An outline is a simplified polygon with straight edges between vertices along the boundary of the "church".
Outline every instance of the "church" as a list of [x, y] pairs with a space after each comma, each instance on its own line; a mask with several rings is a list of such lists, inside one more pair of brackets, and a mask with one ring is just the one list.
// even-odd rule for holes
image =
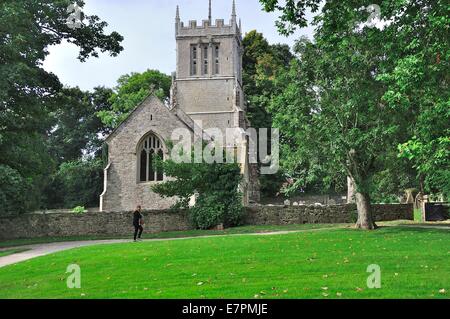
[[[177, 199], [164, 199], [150, 189], [153, 184], [164, 182], [166, 176], [153, 165], [153, 158], [158, 157], [164, 160], [171, 158], [168, 146], [174, 131], [179, 129], [190, 130], [192, 141], [203, 137], [203, 130], [212, 129], [220, 129], [226, 135], [225, 130], [229, 128], [240, 128], [244, 130], [251, 126], [247, 118], [242, 79], [242, 62], [243, 52], [241, 23], [237, 19], [235, 1], [233, 0], [231, 16], [229, 23], [222, 19], [212, 20], [210, 0], [208, 18], [200, 23], [191, 20], [187, 25], [181, 21], [179, 7], [176, 8], [175, 31], [177, 59], [176, 70], [173, 74], [170, 102], [165, 103], [153, 95], [148, 96], [107, 138], [108, 164], [104, 173], [104, 190], [100, 198], [100, 211], [109, 212], [130, 211], [140, 204], [144, 210], [162, 210], [170, 208]], [[240, 163], [243, 176], [242, 190], [245, 204], [259, 200], [259, 188], [257, 166], [245, 160]], [[246, 141], [243, 141], [244, 154], [248, 154]], [[197, 123], [201, 123], [202, 133], [198, 134]]]

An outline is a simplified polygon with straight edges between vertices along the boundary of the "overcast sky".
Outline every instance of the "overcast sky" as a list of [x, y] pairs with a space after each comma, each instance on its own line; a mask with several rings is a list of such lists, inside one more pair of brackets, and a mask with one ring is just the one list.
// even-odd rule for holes
[[[45, 69], [56, 74], [64, 85], [77, 86], [88, 91], [97, 86], [114, 87], [118, 78], [122, 75], [132, 72], [141, 72], [147, 69], [156, 69], [168, 74], [174, 71], [176, 62], [175, 51], [174, 24], [176, 5], [180, 5], [180, 12], [181, 20], [187, 24], [189, 20], [200, 20], [207, 19], [208, 13], [208, 0], [85, 0], [86, 4], [83, 10], [88, 15], [96, 14], [109, 24], [107, 32], [117, 31], [125, 38], [122, 44], [124, 49], [118, 57], [113, 58], [105, 54], [82, 63], [77, 60], [78, 51], [75, 46], [65, 43], [50, 48], [50, 54], [44, 63]], [[242, 22], [244, 33], [254, 29], [263, 33], [270, 43], [286, 43], [290, 45], [303, 34], [312, 37], [312, 28], [298, 30], [295, 35], [287, 38], [278, 34], [275, 25], [277, 15], [263, 12], [262, 7], [258, 0], [237, 0], [237, 13]], [[213, 19], [224, 19], [227, 23], [231, 16], [232, 0], [212, 0], [212, 13]]]

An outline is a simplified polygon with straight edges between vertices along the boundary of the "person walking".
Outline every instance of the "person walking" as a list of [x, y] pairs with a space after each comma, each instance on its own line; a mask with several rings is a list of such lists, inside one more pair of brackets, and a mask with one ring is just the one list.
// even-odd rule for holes
[[136, 210], [134, 211], [133, 216], [133, 225], [135, 229], [134, 236], [134, 241], [140, 241], [142, 236], [143, 230], [143, 217], [141, 213], [142, 209], [141, 206], [138, 206]]

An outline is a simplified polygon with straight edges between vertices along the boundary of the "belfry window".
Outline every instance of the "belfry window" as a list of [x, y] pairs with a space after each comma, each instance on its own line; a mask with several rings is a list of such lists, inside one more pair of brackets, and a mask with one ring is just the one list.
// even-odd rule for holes
[[214, 63], [215, 61], [214, 68], [214, 72], [215, 74], [219, 74], [220, 70], [219, 60], [220, 56], [219, 45], [215, 45], [214, 48]]
[[164, 181], [164, 176], [163, 171], [156, 166], [155, 159], [164, 160], [164, 155], [163, 146], [160, 140], [154, 135], [148, 135], [142, 142], [139, 148], [139, 160], [138, 164], [139, 178], [139, 182], [145, 182]]
[[197, 46], [195, 45], [191, 45], [191, 73], [190, 71], [191, 76], [193, 76], [197, 75], [197, 63], [198, 57]]
[[203, 75], [207, 75], [209, 72], [209, 65], [208, 61], [209, 59], [208, 52], [209, 48], [208, 45], [204, 45], [206, 46], [203, 46], [203, 62], [202, 73]]

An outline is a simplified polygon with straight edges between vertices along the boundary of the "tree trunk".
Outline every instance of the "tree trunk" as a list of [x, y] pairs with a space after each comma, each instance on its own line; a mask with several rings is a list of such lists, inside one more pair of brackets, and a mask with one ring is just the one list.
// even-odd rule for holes
[[356, 192], [355, 196], [356, 200], [358, 215], [358, 220], [356, 226], [358, 229], [373, 230], [377, 228], [372, 215], [370, 200], [370, 196], [365, 193]]
[[420, 193], [425, 194], [424, 186], [425, 182], [425, 178], [423, 174], [420, 174], [419, 177], [419, 183]]
[[355, 188], [353, 179], [351, 177], [347, 177], [347, 182], [348, 186], [347, 193], [347, 204], [351, 204], [355, 203], [355, 198], [354, 200], [355, 192]]

